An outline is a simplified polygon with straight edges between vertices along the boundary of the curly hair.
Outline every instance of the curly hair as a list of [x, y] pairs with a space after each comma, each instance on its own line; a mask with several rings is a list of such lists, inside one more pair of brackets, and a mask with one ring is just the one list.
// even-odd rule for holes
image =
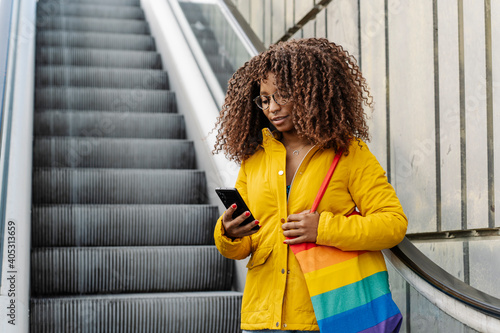
[[254, 57], [237, 70], [229, 81], [226, 97], [214, 129], [217, 133], [213, 153], [224, 152], [227, 158], [241, 163], [256, 152], [262, 142], [262, 129], [266, 127], [274, 128], [262, 111], [252, 101], [260, 92], [260, 83], [266, 80], [270, 72], [274, 74], [277, 88], [292, 101], [292, 119], [296, 132], [299, 137], [323, 148], [344, 149], [348, 152], [349, 142], [355, 138], [369, 141], [369, 136], [363, 104], [372, 107], [372, 97], [355, 59], [339, 45], [322, 38], [311, 38], [276, 43], [266, 51]]

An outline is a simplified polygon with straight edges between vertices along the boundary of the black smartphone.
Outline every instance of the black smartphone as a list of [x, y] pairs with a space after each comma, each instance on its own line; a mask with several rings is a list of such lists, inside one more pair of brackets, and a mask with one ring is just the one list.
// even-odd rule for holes
[[[241, 196], [236, 188], [216, 188], [215, 190], [217, 194], [226, 208], [228, 208], [234, 203], [238, 206], [233, 214], [233, 218], [235, 218], [247, 211], [250, 211], [249, 209]], [[250, 216], [243, 221], [240, 225], [242, 226], [254, 221], [255, 219], [251, 212], [250, 212]], [[257, 230], [260, 228], [257, 224], [252, 230]]]

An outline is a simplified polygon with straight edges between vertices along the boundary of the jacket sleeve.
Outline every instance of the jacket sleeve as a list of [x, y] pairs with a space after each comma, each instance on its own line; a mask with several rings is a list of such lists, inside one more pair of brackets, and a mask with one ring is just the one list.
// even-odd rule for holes
[[348, 189], [361, 215], [353, 215], [348, 217], [341, 215], [335, 215], [330, 212], [322, 212], [319, 219], [317, 244], [333, 246], [345, 251], [367, 250], [374, 251], [393, 247], [402, 241], [406, 232], [408, 222], [401, 205], [392, 186], [388, 183], [385, 173], [375, 157], [363, 142], [358, 145], [354, 143], [351, 147], [350, 152], [346, 159], [350, 164], [350, 168], [348, 180]]
[[[241, 238], [232, 239], [226, 236], [224, 227], [222, 223], [223, 214], [218, 220], [214, 232], [214, 238], [216, 247], [224, 257], [237, 260], [246, 258], [251, 253], [251, 238], [248, 236]], [[239, 172], [235, 187], [237, 188], [244, 200], [248, 202], [247, 199], [246, 173], [244, 168], [245, 162], [243, 162]]]

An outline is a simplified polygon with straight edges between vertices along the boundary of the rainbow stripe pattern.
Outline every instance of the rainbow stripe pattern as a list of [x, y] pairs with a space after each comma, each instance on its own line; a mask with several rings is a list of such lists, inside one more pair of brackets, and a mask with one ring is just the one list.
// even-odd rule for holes
[[346, 333], [361, 332], [366, 333], [399, 332], [402, 320], [402, 315], [393, 300], [389, 289], [387, 268], [381, 251], [359, 251], [345, 252], [330, 246], [319, 246], [313, 243], [303, 243], [291, 246], [304, 274], [319, 327], [321, 333]]

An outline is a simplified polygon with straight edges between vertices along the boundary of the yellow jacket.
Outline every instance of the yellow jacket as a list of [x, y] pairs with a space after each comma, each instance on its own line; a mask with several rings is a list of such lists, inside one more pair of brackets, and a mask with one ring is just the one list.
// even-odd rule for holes
[[[301, 269], [288, 245], [283, 244], [284, 238], [281, 227], [281, 218], [286, 219], [288, 215], [310, 209], [320, 186], [335, 155], [334, 150], [312, 148], [304, 158], [297, 170], [291, 186], [288, 202], [286, 196], [286, 150], [268, 129], [263, 129], [263, 147], [242, 163], [235, 186], [239, 191], [255, 218], [260, 221], [261, 229], [253, 235], [233, 240], [225, 236], [221, 217], [214, 231], [215, 243], [221, 254], [230, 259], [243, 259], [251, 254], [243, 296], [241, 318], [241, 328], [248, 330], [274, 329], [281, 330], [318, 330], [312, 305]], [[352, 140], [348, 156], [342, 156], [323, 198], [317, 210], [320, 214], [316, 244], [334, 246], [342, 250], [379, 250], [395, 246], [404, 238], [407, 226], [407, 219], [393, 188], [387, 181], [384, 170], [362, 141]], [[356, 208], [360, 211], [361, 216], [344, 217]]]

